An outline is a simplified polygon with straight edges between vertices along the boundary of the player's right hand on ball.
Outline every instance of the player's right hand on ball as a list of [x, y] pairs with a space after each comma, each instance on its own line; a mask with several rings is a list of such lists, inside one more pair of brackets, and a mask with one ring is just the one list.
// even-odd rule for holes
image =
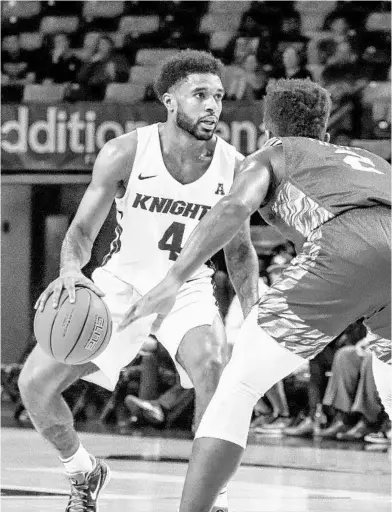
[[79, 285], [90, 289], [98, 295], [103, 296], [105, 295], [94, 283], [80, 272], [71, 271], [69, 272], [62, 272], [60, 276], [49, 284], [45, 291], [40, 296], [35, 304], [34, 308], [43, 311], [46, 303], [50, 295], [52, 295], [52, 302], [53, 308], [57, 308], [60, 296], [63, 289], [67, 289], [69, 296], [70, 303], [75, 303], [75, 287]]

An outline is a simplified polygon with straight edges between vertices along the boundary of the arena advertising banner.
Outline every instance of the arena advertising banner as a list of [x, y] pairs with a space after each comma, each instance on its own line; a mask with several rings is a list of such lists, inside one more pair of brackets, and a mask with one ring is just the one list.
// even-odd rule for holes
[[[94, 103], [52, 104], [3, 104], [2, 109], [2, 172], [41, 171], [90, 171], [99, 151], [108, 140], [145, 125], [165, 120], [165, 110], [161, 105], [153, 103], [135, 104]], [[256, 102], [244, 104], [236, 102], [226, 102], [222, 113], [217, 132], [221, 137], [235, 146], [241, 152], [246, 155], [261, 147], [265, 138], [262, 120], [262, 102]]]

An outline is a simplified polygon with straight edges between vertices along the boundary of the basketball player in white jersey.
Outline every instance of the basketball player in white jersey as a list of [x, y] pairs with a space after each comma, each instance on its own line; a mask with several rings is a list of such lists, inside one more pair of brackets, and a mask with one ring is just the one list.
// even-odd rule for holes
[[[80, 442], [74, 428], [71, 413], [60, 393], [81, 377], [113, 390], [121, 369], [135, 357], [151, 328], [151, 318], [118, 330], [120, 323], [133, 303], [164, 277], [173, 264], [190, 234], [206, 213], [230, 190], [236, 170], [243, 158], [233, 147], [214, 134], [221, 111], [224, 92], [221, 81], [222, 64], [209, 53], [186, 50], [164, 63], [156, 80], [156, 91], [167, 111], [167, 121], [138, 129], [108, 142], [98, 155], [90, 183], [64, 240], [61, 253], [60, 276], [48, 286], [36, 303], [36, 308], [43, 308], [46, 301], [50, 299], [56, 308], [63, 287], [69, 291], [71, 303], [75, 300], [75, 284], [87, 286], [102, 296], [109, 306], [114, 324], [113, 334], [107, 349], [92, 362], [75, 366], [64, 365], [52, 359], [36, 346], [26, 362], [20, 376], [19, 387], [24, 404], [37, 431], [57, 450], [71, 484], [71, 493], [66, 512], [97, 511], [97, 495], [109, 480], [108, 465], [90, 455]], [[225, 364], [225, 335], [213, 293], [211, 268], [203, 264], [179, 291], [173, 311], [162, 324], [156, 336], [169, 352], [178, 369], [184, 387], [196, 387], [196, 427], [214, 392]], [[228, 270], [246, 316], [258, 298], [258, 260], [251, 243], [248, 222], [225, 249]], [[114, 200], [116, 201], [118, 222], [115, 239], [101, 267], [94, 271], [92, 283], [81, 271], [90, 258], [92, 246]], [[213, 510], [227, 512], [227, 497], [223, 488]]]

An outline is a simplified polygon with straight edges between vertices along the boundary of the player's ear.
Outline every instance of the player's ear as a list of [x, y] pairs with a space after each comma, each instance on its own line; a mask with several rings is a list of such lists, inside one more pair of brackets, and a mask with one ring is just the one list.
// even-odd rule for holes
[[328, 143], [330, 142], [330, 133], [327, 132], [324, 137], [324, 141]]
[[169, 112], [173, 112], [175, 109], [175, 99], [173, 95], [169, 93], [165, 93], [162, 97], [162, 102], [163, 104]]

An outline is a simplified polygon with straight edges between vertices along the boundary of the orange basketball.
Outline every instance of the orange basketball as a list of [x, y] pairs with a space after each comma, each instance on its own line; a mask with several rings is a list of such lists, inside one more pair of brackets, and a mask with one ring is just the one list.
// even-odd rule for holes
[[34, 321], [34, 333], [38, 343], [45, 352], [59, 362], [71, 365], [83, 364], [94, 359], [105, 349], [109, 342], [112, 330], [112, 321], [110, 313], [104, 301], [94, 292], [88, 288], [77, 286], [75, 290], [75, 303], [70, 303], [68, 296], [68, 290], [63, 290], [56, 309], [52, 305], [51, 295], [46, 303], [43, 311], [37, 310]]

